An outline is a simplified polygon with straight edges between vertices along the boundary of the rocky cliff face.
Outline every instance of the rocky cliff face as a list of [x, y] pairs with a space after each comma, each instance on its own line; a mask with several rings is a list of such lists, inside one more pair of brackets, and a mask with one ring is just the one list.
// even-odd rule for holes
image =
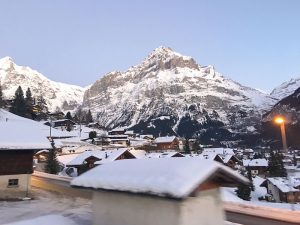
[[33, 96], [43, 95], [44, 99], [45, 98], [50, 111], [55, 111], [57, 107], [65, 111], [74, 109], [82, 103], [83, 96], [84, 92], [84, 88], [78, 86], [65, 84], [57, 82], [52, 81], [36, 71], [28, 67], [20, 66], [16, 65], [10, 57], [6, 57], [1, 59], [0, 60], [0, 80], [5, 98], [12, 98], [18, 86], [21, 86], [24, 92], [24, 94], [28, 87], [31, 89]]
[[132, 127], [136, 132], [151, 133], [155, 135], [177, 134], [183, 136], [201, 138], [203, 142], [209, 143], [220, 142], [227, 144], [238, 142], [242, 134], [255, 133], [263, 111], [270, 108], [276, 102], [270, 96], [262, 93], [257, 90], [243, 86], [221, 75], [211, 66], [202, 66], [196, 63], [194, 59], [175, 52], [171, 48], [161, 47], [156, 49], [140, 64], [131, 68], [124, 72], [111, 72], [95, 82], [91, 87], [87, 89], [84, 95], [83, 105], [90, 108], [94, 114], [98, 116], [100, 122], [104, 125], [111, 128], [122, 126]]

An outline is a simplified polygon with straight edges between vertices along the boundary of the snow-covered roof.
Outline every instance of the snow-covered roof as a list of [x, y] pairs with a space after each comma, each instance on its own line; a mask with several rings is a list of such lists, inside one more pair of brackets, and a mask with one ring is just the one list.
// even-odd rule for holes
[[49, 127], [41, 124], [38, 122], [17, 116], [4, 110], [0, 109], [0, 149], [51, 149], [51, 144], [47, 138], [49, 135]]
[[77, 157], [78, 157], [79, 153], [76, 153], [72, 154], [66, 154], [57, 156], [57, 158], [58, 162], [64, 165], [66, 165]]
[[111, 163], [96, 167], [71, 181], [71, 185], [89, 188], [110, 190], [140, 193], [177, 198], [181, 199], [187, 197], [197, 188], [202, 184], [211, 179], [216, 178], [216, 182], [220, 184], [225, 184], [231, 186], [242, 183], [248, 183], [247, 179], [236, 172], [216, 162], [192, 158], [179, 157], [179, 158], [144, 159], [136, 160], [119, 160]]
[[271, 178], [267, 178], [267, 180], [268, 180], [282, 192], [284, 193], [291, 192], [300, 192], [300, 190], [293, 187], [300, 185], [300, 180], [299, 182], [295, 181], [292, 177], [291, 182], [286, 178], [284, 177], [273, 177]]
[[128, 127], [118, 127], [120, 128], [115, 128], [110, 131], [113, 132], [123, 132], [124, 131], [125, 132], [127, 128]]
[[194, 156], [199, 158], [201, 159], [212, 160], [214, 160], [218, 154], [210, 152], [205, 152], [207, 153], [203, 153], [197, 156]]
[[159, 143], [168, 143], [173, 142], [176, 137], [177, 136], [167, 136], [163, 137], [159, 137], [154, 140], [154, 143], [158, 144]]
[[128, 130], [124, 133], [127, 135], [133, 135], [134, 133], [134, 131], [132, 130]]
[[243, 160], [243, 166], [248, 167], [246, 166], [257, 167], [267, 167], [268, 165], [268, 161], [266, 159], [262, 158], [263, 159], [252, 159], [248, 160], [250, 159]]
[[137, 159], [141, 159], [146, 157], [147, 154], [146, 151], [142, 150], [138, 150], [130, 149], [129, 152], [134, 155]]
[[238, 158], [235, 157], [235, 155], [225, 154], [221, 154], [219, 155], [225, 164], [229, 162], [230, 160], [235, 158], [238, 162], [239, 161]]
[[234, 155], [234, 153], [233, 149], [227, 148], [205, 148], [202, 153], [203, 154], [211, 154], [209, 153], [223, 154]]
[[96, 162], [95, 164], [103, 164], [109, 162], [111, 162], [115, 160], [121, 155], [129, 149], [126, 148], [119, 148], [121, 149], [108, 150], [104, 151], [100, 150], [96, 150], [86, 151], [78, 155], [78, 156], [68, 163], [67, 162], [67, 166], [71, 166], [82, 165], [86, 159], [92, 156], [95, 157], [99, 159], [99, 161], [98, 163]]
[[166, 152], [156, 153], [150, 153], [146, 155], [146, 158], [169, 158], [175, 156], [177, 154], [178, 154], [183, 157], [184, 157], [184, 155], [178, 152], [174, 151], [170, 152]]

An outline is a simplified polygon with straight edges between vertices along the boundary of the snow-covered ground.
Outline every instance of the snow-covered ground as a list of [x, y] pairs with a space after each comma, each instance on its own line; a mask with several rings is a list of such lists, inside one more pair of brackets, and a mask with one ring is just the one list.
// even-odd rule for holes
[[[264, 196], [268, 193], [265, 187], [260, 187], [259, 185], [263, 182], [264, 178], [256, 177], [252, 179], [255, 187], [255, 191], [251, 193], [251, 201], [245, 201], [237, 197], [236, 193], [235, 192], [236, 188], [221, 188], [222, 197], [224, 201], [229, 202], [233, 202], [245, 204], [249, 204], [253, 205], [270, 207], [275, 208], [287, 209], [291, 209], [291, 204], [285, 203], [277, 203], [262, 201], [258, 201], [258, 197]], [[300, 204], [294, 204], [295, 210], [300, 211]]]
[[[12, 223], [18, 221], [31, 219], [42, 216], [51, 215], [60, 215], [66, 218], [66, 222], [68, 219], [76, 224], [85, 225], [91, 225], [91, 215], [92, 209], [90, 200], [79, 198], [66, 197], [55, 193], [44, 191], [40, 189], [33, 188], [33, 192], [35, 199], [31, 200], [12, 202], [0, 202], [0, 224]], [[60, 224], [56, 222], [65, 221], [61, 218], [54, 221], [51, 220], [52, 224]]]

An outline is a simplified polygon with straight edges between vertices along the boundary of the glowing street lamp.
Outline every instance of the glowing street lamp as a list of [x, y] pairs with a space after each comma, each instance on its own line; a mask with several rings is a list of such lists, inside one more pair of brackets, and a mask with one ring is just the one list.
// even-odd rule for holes
[[286, 139], [285, 124], [286, 121], [284, 117], [281, 116], [277, 116], [274, 120], [274, 122], [280, 125], [281, 130], [281, 134], [283, 147], [283, 151], [287, 152], [287, 143]]

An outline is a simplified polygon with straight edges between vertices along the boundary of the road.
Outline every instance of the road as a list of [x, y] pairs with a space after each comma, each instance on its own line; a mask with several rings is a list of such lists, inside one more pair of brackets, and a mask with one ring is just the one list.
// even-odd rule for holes
[[[31, 183], [32, 181], [32, 186], [43, 189], [51, 191], [58, 192], [62, 194], [74, 197], [79, 197], [89, 199], [93, 198], [92, 197], [92, 191], [88, 189], [80, 189], [72, 188], [69, 183], [70, 182], [60, 180], [56, 180], [48, 178], [41, 177], [33, 175], [32, 178]], [[291, 223], [283, 221], [274, 220], [267, 218], [258, 217], [250, 215], [245, 214], [226, 211], [226, 216], [228, 221], [235, 223], [246, 225], [294, 225], [298, 224], [299, 225], [300, 223]]]
[[68, 196], [85, 198], [87, 199], [91, 199], [92, 197], [92, 191], [88, 189], [82, 189], [72, 188], [68, 182], [64, 181], [51, 179], [32, 175], [32, 177], [31, 182], [32, 186], [46, 190], [57, 192]]

